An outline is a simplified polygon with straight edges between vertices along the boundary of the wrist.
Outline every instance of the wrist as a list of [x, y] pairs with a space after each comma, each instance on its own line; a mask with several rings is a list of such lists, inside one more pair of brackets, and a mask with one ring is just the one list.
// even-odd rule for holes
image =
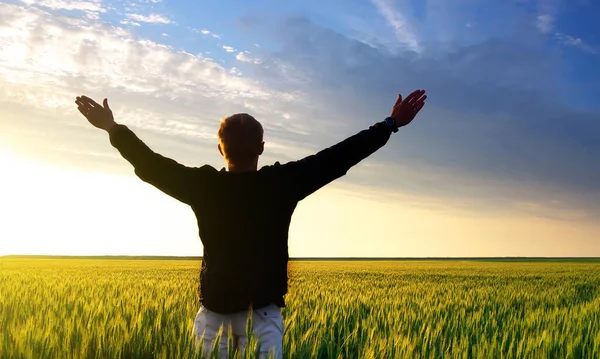
[[387, 117], [384, 121], [385, 125], [394, 132], [397, 132], [399, 127], [395, 119], [396, 118], [389, 116], [391, 117]]
[[108, 124], [104, 126], [103, 125], [103, 129], [107, 132], [110, 132], [117, 124], [117, 123], [113, 121]]

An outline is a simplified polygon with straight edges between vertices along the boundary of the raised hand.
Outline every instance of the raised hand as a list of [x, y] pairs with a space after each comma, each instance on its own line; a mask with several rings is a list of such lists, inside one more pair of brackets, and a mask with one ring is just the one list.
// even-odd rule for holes
[[400, 127], [408, 125], [415, 117], [419, 111], [424, 107], [426, 97], [425, 90], [415, 90], [403, 100], [401, 95], [399, 94], [396, 102], [392, 110], [391, 117], [394, 118], [397, 126]]
[[85, 96], [76, 97], [75, 103], [78, 105], [78, 109], [93, 126], [108, 131], [116, 124], [111, 110], [108, 105], [108, 100], [104, 98], [103, 106], [100, 105], [93, 100]]

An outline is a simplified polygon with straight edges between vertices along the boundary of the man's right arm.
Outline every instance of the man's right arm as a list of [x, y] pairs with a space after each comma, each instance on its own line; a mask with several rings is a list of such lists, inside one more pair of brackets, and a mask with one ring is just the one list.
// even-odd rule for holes
[[111, 110], [108, 105], [108, 100], [104, 98], [103, 107], [85, 95], [75, 98], [78, 109], [92, 125], [108, 132], [111, 144], [118, 150], [123, 157], [133, 165], [136, 174], [139, 178], [178, 200], [189, 204], [196, 187], [202, 182], [198, 180], [199, 170], [195, 168], [185, 166], [154, 152], [129, 129], [125, 126], [116, 123]]
[[165, 157], [153, 151], [128, 128], [124, 125], [117, 124], [108, 130], [110, 142], [119, 152], [134, 168], [135, 174], [142, 180], [152, 185], [163, 192], [185, 203], [190, 203], [192, 194], [194, 190], [201, 182], [198, 178], [199, 174], [198, 168], [190, 167], [181, 164], [170, 158]]

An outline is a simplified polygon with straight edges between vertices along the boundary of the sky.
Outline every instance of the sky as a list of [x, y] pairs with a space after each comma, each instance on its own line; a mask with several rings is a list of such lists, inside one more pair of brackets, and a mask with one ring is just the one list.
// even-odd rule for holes
[[369, 0], [319, 2], [138, 0], [134, 1], [73, 0], [0, 1], [0, 217], [0, 254], [137, 255], [202, 255], [202, 247], [192, 209], [136, 178], [131, 167], [110, 144], [106, 133], [91, 126], [76, 109], [75, 96], [86, 95], [99, 102], [107, 97], [117, 122], [125, 124], [155, 151], [189, 166], [211, 165], [219, 169], [226, 166], [216, 147], [219, 119], [233, 113], [248, 112], [264, 125], [266, 145], [258, 167], [302, 158], [334, 144], [388, 117], [397, 96], [423, 87], [428, 93], [427, 105], [410, 125], [393, 134], [386, 146], [350, 170], [348, 174], [300, 202], [292, 219], [289, 243], [290, 257], [389, 257], [600, 256], [600, 26], [600, 4], [591, 0], [524, 0], [502, 1], [434, 0], [409, 1]]

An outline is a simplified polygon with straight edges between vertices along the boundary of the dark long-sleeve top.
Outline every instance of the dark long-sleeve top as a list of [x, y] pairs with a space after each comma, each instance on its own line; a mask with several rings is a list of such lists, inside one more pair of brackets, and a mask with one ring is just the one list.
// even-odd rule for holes
[[133, 167], [136, 175], [142, 180], [191, 207], [196, 216], [199, 236], [203, 244], [204, 252], [200, 274], [199, 299], [205, 308], [221, 313], [247, 311], [250, 306], [257, 308], [273, 303], [281, 307], [285, 306], [284, 296], [287, 292], [288, 278], [288, 231], [292, 215], [298, 202], [334, 180], [344, 176], [348, 170], [386, 144], [393, 130], [382, 121], [324, 150], [299, 160], [281, 164], [277, 162], [254, 171], [236, 173], [217, 169], [209, 165], [198, 167], [189, 167], [154, 152], [145, 144], [125, 125], [116, 125], [109, 132], [110, 142]]

